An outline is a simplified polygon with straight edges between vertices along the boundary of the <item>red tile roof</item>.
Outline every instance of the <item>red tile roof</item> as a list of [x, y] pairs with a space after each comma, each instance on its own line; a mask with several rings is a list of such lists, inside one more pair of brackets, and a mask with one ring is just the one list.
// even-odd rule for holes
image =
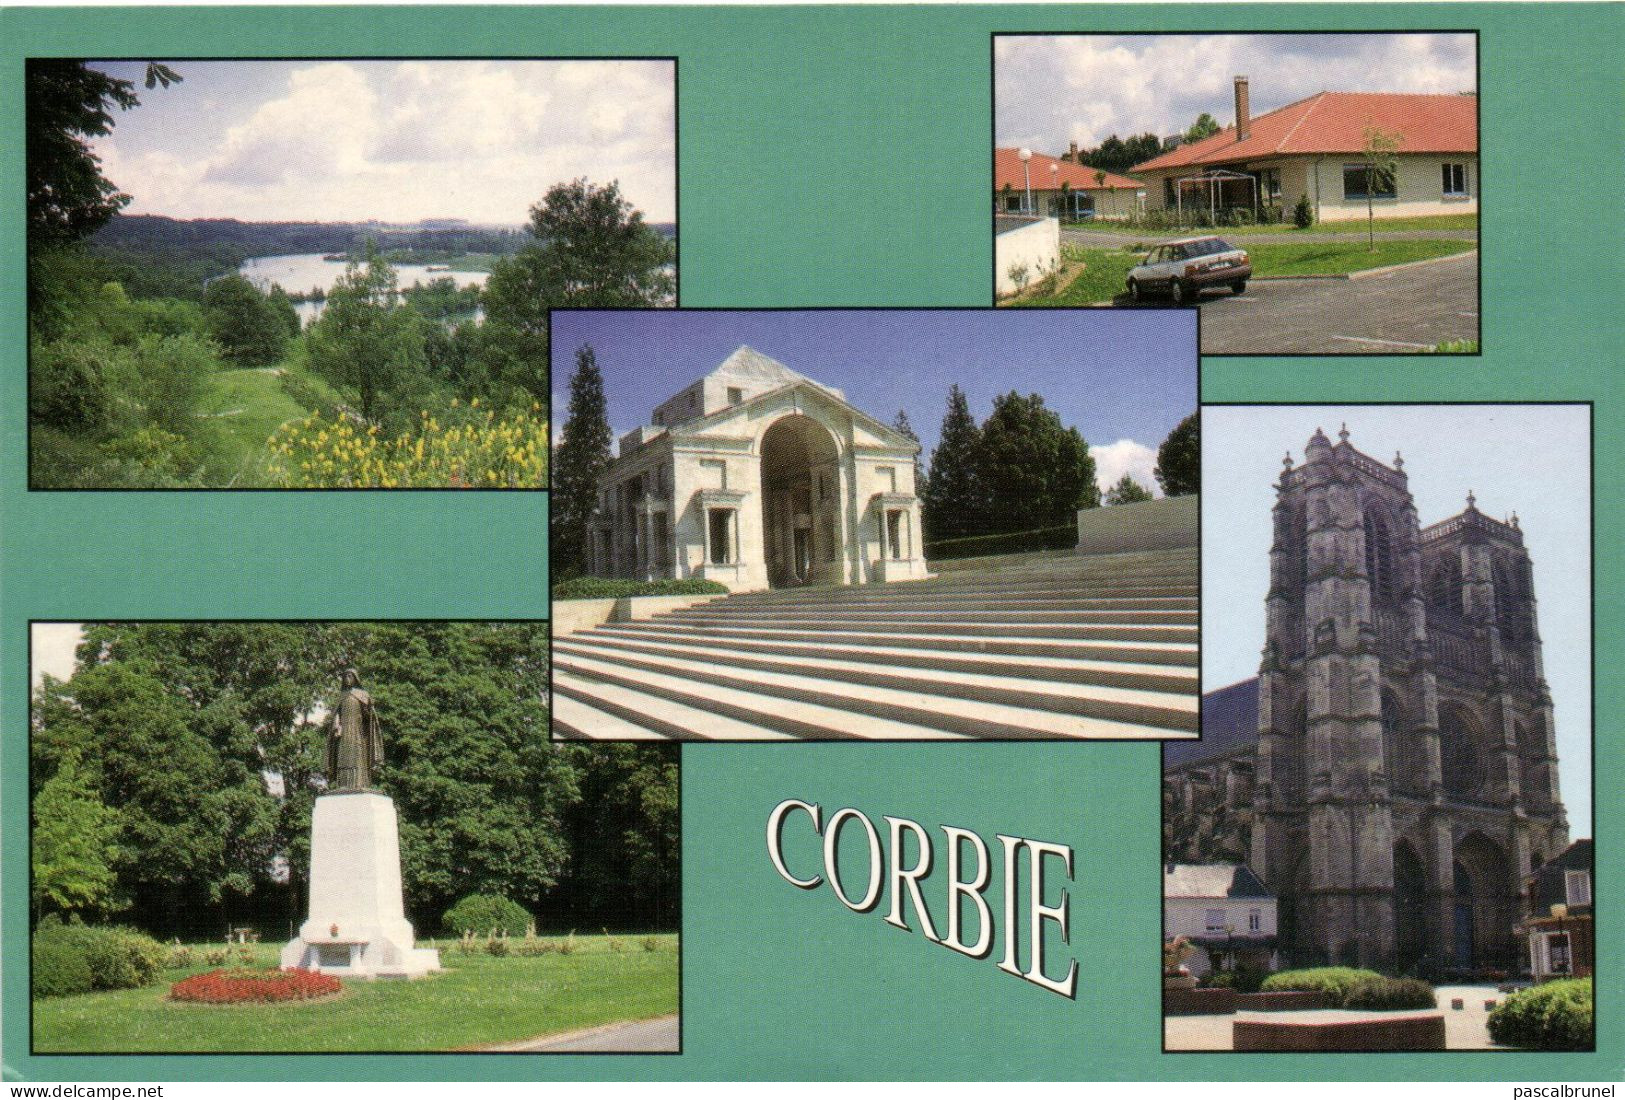
[[[1035, 189], [1050, 190], [1066, 182], [1071, 190], [1088, 190], [1117, 189], [1140, 190], [1145, 185], [1122, 175], [1106, 172], [1104, 183], [1096, 183], [1096, 169], [1086, 166], [1058, 160], [1057, 158], [1034, 152], [1029, 163], [1031, 186]], [[1002, 190], [1007, 184], [1015, 191], [1025, 190], [1026, 182], [1017, 148], [995, 148], [995, 190]], [[1052, 164], [1058, 167], [1056, 174], [1049, 171]]]
[[1212, 165], [1286, 154], [1347, 154], [1362, 151], [1367, 126], [1402, 135], [1401, 153], [1477, 153], [1477, 95], [1324, 92], [1251, 119], [1249, 136], [1239, 143], [1233, 126], [1200, 141], [1185, 145], [1133, 167], [1135, 173], [1167, 168]]

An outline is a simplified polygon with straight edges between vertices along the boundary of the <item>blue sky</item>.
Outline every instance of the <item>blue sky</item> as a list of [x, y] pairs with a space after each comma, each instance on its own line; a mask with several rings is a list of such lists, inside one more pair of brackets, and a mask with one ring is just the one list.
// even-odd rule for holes
[[1066, 310], [1010, 311], [988, 310], [678, 311], [570, 311], [553, 313], [553, 404], [560, 427], [568, 407], [568, 385], [578, 347], [590, 343], [604, 378], [611, 425], [617, 435], [647, 422], [655, 406], [714, 368], [743, 343], [812, 379], [842, 389], [851, 404], [888, 423], [905, 410], [929, 457], [937, 440], [950, 386], [959, 384], [978, 423], [989, 415], [994, 395], [1015, 391], [1040, 394], [1066, 425], [1078, 428], [1095, 453], [1098, 475], [1110, 484], [1127, 471], [1155, 492], [1155, 451], [1174, 426], [1196, 408], [1195, 311]]
[[675, 220], [675, 94], [673, 64], [665, 61], [537, 61], [477, 60], [400, 61], [302, 60], [169, 63], [183, 81], [166, 88], [144, 89], [144, 63], [92, 63], [135, 84], [141, 106], [116, 114], [114, 132], [94, 143], [106, 176], [134, 198], [126, 212], [187, 218], [232, 217], [244, 220], [415, 221], [424, 218], [461, 218], [483, 224], [520, 225], [551, 184], [582, 176], [602, 185], [618, 179], [627, 198], [652, 221]]
[[1338, 428], [1346, 422], [1352, 446], [1389, 465], [1399, 450], [1423, 527], [1461, 513], [1471, 490], [1482, 513], [1503, 520], [1516, 512], [1531, 556], [1545, 669], [1554, 702], [1562, 792], [1575, 838], [1591, 834], [1591, 616], [1590, 443], [1588, 407], [1573, 405], [1382, 406], [1207, 406], [1203, 411], [1203, 688], [1212, 690], [1256, 675], [1263, 641], [1274, 484], [1287, 451], [1301, 464], [1304, 445], [1318, 426], [1335, 442]]
[[1476, 52], [1473, 34], [1399, 34], [1105, 35], [1001, 36], [995, 39], [995, 144], [1027, 147], [1054, 155], [1066, 151], [1071, 140], [1088, 149], [1113, 133], [1123, 138], [1149, 131], [1164, 137], [1187, 129], [1204, 110], [1222, 126], [1234, 124], [1233, 77], [1248, 75], [1252, 114], [1261, 114], [1322, 91], [1379, 91], [1452, 94], [1476, 89]]

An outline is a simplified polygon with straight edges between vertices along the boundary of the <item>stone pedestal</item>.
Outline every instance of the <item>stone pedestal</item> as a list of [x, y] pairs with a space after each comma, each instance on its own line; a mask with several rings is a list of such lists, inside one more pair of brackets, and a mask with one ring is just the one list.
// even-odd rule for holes
[[296, 938], [283, 948], [280, 965], [285, 969], [297, 967], [343, 977], [412, 978], [440, 969], [438, 950], [414, 949], [414, 930], [404, 916], [397, 815], [391, 799], [375, 791], [358, 791], [317, 797], [313, 813], [308, 917]]

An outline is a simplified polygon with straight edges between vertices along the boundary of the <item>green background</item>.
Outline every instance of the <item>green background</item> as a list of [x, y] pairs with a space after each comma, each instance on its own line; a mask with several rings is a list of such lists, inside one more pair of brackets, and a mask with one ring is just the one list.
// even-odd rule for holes
[[[1146, 5], [1126, 7], [548, 8], [13, 10], [0, 12], [0, 173], [3, 294], [0, 298], [0, 631], [4, 854], [4, 1057], [7, 1076], [67, 1080], [768, 1077], [1620, 1080], [1625, 1061], [1618, 945], [1623, 692], [1609, 675], [1595, 689], [1600, 964], [1596, 1055], [1451, 1054], [1303, 1056], [1160, 1054], [1158, 752], [1147, 744], [690, 747], [684, 751], [684, 1054], [678, 1057], [394, 1056], [30, 1058], [26, 1030], [26, 622], [33, 617], [545, 617], [545, 498], [539, 494], [26, 493], [24, 470], [25, 363], [21, 90], [24, 56], [654, 55], [679, 57], [681, 300], [687, 306], [986, 305], [990, 289], [991, 31], [1479, 30], [1483, 205], [1483, 354], [1480, 358], [1214, 359], [1203, 364], [1205, 400], [1593, 400], [1596, 404], [1597, 651], [1610, 669], [1622, 646], [1620, 305], [1625, 287], [1619, 163], [1625, 132], [1618, 81], [1625, 12], [1619, 5]], [[1072, 914], [1081, 988], [1075, 1003], [840, 906], [828, 891], [796, 891], [773, 874], [761, 841], [767, 812], [784, 797], [918, 820], [1070, 844], [1076, 851]]]

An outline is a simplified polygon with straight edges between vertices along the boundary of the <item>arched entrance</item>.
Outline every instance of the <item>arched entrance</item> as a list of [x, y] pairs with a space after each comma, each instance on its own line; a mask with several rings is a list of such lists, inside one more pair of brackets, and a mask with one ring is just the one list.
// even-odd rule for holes
[[763, 515], [763, 538], [769, 586], [783, 587], [814, 583], [839, 583], [840, 577], [838, 453], [832, 433], [810, 417], [795, 413], [772, 424], [762, 438], [760, 460]]
[[1426, 951], [1426, 879], [1422, 861], [1409, 841], [1403, 839], [1394, 847], [1394, 911], [1397, 967], [1402, 974], [1413, 974], [1419, 970]]
[[1453, 867], [1454, 898], [1453, 960], [1457, 968], [1470, 970], [1503, 965], [1509, 945], [1510, 931], [1515, 918], [1515, 897], [1506, 855], [1502, 848], [1479, 832], [1472, 832], [1455, 846]]

